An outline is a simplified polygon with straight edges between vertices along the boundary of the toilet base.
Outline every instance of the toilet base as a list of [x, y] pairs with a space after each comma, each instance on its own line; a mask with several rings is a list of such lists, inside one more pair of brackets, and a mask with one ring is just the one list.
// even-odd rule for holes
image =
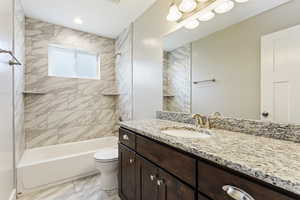
[[106, 174], [100, 175], [100, 184], [99, 186], [100, 190], [108, 191], [109, 190], [114, 190], [118, 189], [118, 180], [117, 173], [113, 173], [109, 174]]

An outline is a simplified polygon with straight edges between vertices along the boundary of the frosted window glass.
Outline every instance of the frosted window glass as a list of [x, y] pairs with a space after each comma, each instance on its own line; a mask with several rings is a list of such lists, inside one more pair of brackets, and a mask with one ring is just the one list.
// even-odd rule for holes
[[54, 47], [49, 47], [49, 75], [53, 76], [66, 77], [76, 77], [75, 60], [75, 51], [73, 50], [60, 48]]
[[90, 78], [98, 78], [98, 56], [95, 54], [91, 54], [83, 52], [77, 52], [77, 73], [79, 77]]
[[97, 54], [90, 53], [75, 49], [64, 48], [60, 47], [53, 46], [49, 46], [48, 51], [48, 59], [49, 65], [48, 74], [51, 76], [65, 77], [78, 78], [84, 78], [99, 79], [99, 66], [99, 62]]

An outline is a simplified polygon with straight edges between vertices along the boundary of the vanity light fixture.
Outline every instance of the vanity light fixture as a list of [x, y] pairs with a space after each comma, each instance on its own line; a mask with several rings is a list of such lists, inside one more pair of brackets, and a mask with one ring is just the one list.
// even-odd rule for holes
[[197, 6], [197, 4], [195, 0], [182, 0], [182, 1], [179, 6], [179, 10], [185, 13], [187, 13], [193, 11]]
[[234, 0], [238, 3], [244, 3], [250, 1], [248, 0]]
[[176, 4], [174, 3], [173, 2], [169, 9], [169, 14], [167, 16], [167, 20], [173, 22], [178, 20], [182, 17], [182, 13], [179, 10]]
[[[168, 15], [166, 17], [168, 21], [175, 22], [179, 23], [179, 28], [184, 27], [188, 29], [193, 29], [199, 26], [199, 22], [203, 22], [208, 21], [214, 18], [216, 14], [222, 14], [228, 12], [233, 9], [236, 3], [244, 3], [250, 0], [174, 0], [170, 6]], [[176, 1], [181, 1], [177, 3]]]
[[215, 8], [214, 11], [219, 14], [222, 14], [230, 11], [234, 6], [234, 2], [230, 0], [226, 0], [228, 1], [225, 1]]
[[209, 12], [206, 12], [199, 16], [198, 19], [200, 21], [208, 21], [214, 18], [215, 17], [215, 13], [211, 11], [207, 11]]

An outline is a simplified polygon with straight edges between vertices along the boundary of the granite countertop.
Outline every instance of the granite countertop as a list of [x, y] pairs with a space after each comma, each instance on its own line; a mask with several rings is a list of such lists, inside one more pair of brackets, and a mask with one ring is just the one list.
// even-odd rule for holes
[[161, 132], [161, 128], [173, 126], [192, 126], [187, 124], [163, 120], [154, 119], [152, 120], [145, 120], [122, 122], [119, 124], [123, 127], [137, 132], [148, 137], [162, 142], [200, 157], [214, 162], [218, 164], [232, 169], [261, 180], [276, 186], [294, 193], [300, 195], [300, 144], [276, 139], [267, 138], [236, 132], [227, 131], [218, 129], [212, 129], [213, 134], [210, 138], [200, 139], [187, 139], [166, 135]]

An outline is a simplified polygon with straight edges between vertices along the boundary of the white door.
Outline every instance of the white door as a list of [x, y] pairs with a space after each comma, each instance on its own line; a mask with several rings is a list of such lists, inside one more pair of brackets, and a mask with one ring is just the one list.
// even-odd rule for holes
[[[0, 55], [0, 200], [8, 200], [12, 194], [14, 187], [14, 177], [13, 154], [13, 92], [13, 88], [12, 81], [13, 75], [12, 66], [8, 66], [8, 61], [11, 59], [9, 55], [2, 53]], [[13, 1], [11, 0], [0, 0], [0, 48], [7, 50], [12, 50], [12, 39], [13, 35], [12, 33], [13, 25], [12, 21]]]
[[261, 119], [282, 123], [293, 123], [300, 124], [300, 36], [300, 26], [296, 26], [282, 31], [263, 36], [261, 42], [261, 81], [262, 91], [261, 96], [262, 100], [261, 107]]

